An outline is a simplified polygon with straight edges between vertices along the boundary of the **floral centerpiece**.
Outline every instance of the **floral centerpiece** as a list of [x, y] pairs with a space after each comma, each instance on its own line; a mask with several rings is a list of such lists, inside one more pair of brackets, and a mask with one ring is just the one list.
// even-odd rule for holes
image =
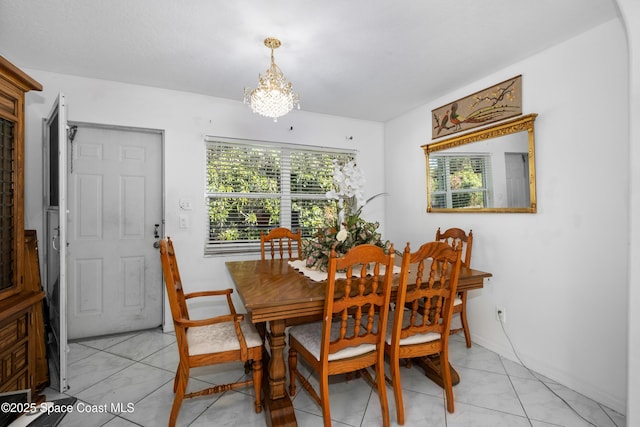
[[339, 212], [337, 218], [332, 218], [325, 227], [319, 229], [313, 239], [302, 239], [302, 252], [308, 268], [324, 271], [327, 270], [330, 253], [333, 247], [339, 256], [346, 254], [353, 246], [364, 244], [374, 244], [387, 250], [391, 245], [389, 241], [382, 241], [381, 235], [377, 230], [379, 226], [379, 222], [368, 222], [361, 218], [362, 209], [369, 201], [384, 194], [383, 192], [365, 200], [363, 189], [365, 181], [362, 171], [357, 166], [353, 160], [342, 166], [336, 163], [334, 170], [333, 180], [334, 188], [325, 194], [328, 199], [338, 200]]

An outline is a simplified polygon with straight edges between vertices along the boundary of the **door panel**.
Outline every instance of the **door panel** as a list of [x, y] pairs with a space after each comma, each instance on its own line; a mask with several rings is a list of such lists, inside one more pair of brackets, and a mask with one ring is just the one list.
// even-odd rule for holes
[[76, 186], [76, 194], [83, 202], [77, 206], [75, 213], [75, 239], [99, 241], [102, 235], [102, 221], [101, 214], [104, 195], [102, 194], [103, 182], [102, 176], [94, 175], [76, 174], [75, 178]]
[[72, 151], [72, 172], [69, 179], [70, 232], [69, 237], [69, 338], [79, 338], [132, 331], [156, 327], [162, 324], [163, 287], [159, 256], [155, 246], [155, 224], [162, 224], [162, 135], [156, 131], [79, 124]]
[[74, 302], [75, 313], [80, 316], [87, 315], [100, 315], [103, 307], [102, 294], [103, 285], [102, 280], [102, 259], [83, 259], [74, 261], [74, 268], [70, 272], [71, 277], [75, 279], [71, 283], [81, 283], [84, 285], [79, 289], [74, 293], [78, 296]]

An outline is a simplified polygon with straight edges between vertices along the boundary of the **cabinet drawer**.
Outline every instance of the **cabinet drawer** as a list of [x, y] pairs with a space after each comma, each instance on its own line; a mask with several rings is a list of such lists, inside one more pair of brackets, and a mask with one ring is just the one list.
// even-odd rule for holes
[[18, 317], [5, 323], [0, 326], [0, 352], [2, 352], [28, 336], [29, 313], [21, 313]]
[[28, 384], [29, 346], [28, 339], [29, 311], [24, 311], [8, 319], [0, 324], [0, 384], [3, 389], [8, 387], [8, 390], [15, 390], [17, 386], [22, 386]]
[[2, 369], [0, 375], [1, 379], [1, 383], [3, 383], [28, 367], [28, 343], [25, 339], [23, 342], [6, 351], [3, 352], [0, 361], [1, 367]]
[[27, 389], [30, 388], [28, 378], [28, 372], [26, 369], [10, 381], [3, 383], [0, 387], [0, 393], [4, 392]]

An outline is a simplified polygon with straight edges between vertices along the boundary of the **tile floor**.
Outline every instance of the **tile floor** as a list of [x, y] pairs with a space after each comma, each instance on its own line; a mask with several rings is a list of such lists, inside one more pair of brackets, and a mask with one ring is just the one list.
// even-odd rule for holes
[[[443, 391], [424, 376], [419, 368], [402, 369], [402, 383], [404, 391], [406, 426], [457, 427], [519, 427], [575, 426], [624, 427], [626, 417], [559, 384], [545, 379], [547, 385], [590, 422], [582, 419], [523, 367], [477, 345], [467, 350], [462, 336], [456, 335], [451, 340], [450, 360], [461, 375], [461, 383], [454, 387], [455, 413], [449, 414], [445, 409]], [[79, 426], [151, 426], [166, 426], [173, 398], [172, 388], [173, 378], [178, 359], [174, 335], [154, 330], [74, 342], [70, 344], [68, 375], [69, 390], [63, 395], [52, 389], [44, 390], [48, 400], [72, 396], [77, 398], [76, 408], [101, 408], [119, 402], [124, 411], [88, 413], [75, 410], [62, 420], [60, 427]], [[245, 390], [185, 400], [179, 413], [178, 426], [265, 426], [265, 414], [254, 414], [251, 387]], [[348, 382], [342, 379], [332, 382], [330, 392], [333, 426], [380, 426], [380, 409], [377, 397], [365, 380], [360, 378]], [[237, 380], [244, 373], [241, 364], [222, 368], [202, 368], [193, 371], [190, 386], [203, 386]], [[321, 410], [299, 386], [293, 401], [299, 426], [323, 426]], [[391, 387], [388, 394], [392, 425], [397, 425]]]

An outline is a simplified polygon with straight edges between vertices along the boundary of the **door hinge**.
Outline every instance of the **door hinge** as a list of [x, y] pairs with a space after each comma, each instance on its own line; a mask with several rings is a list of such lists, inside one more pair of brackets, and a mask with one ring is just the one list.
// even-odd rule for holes
[[78, 130], [78, 126], [76, 125], [72, 125], [74, 126], [67, 126], [67, 134], [69, 142], [70, 148], [70, 157], [69, 173], [72, 174], [73, 172], [74, 150], [74, 145], [73, 143]]

